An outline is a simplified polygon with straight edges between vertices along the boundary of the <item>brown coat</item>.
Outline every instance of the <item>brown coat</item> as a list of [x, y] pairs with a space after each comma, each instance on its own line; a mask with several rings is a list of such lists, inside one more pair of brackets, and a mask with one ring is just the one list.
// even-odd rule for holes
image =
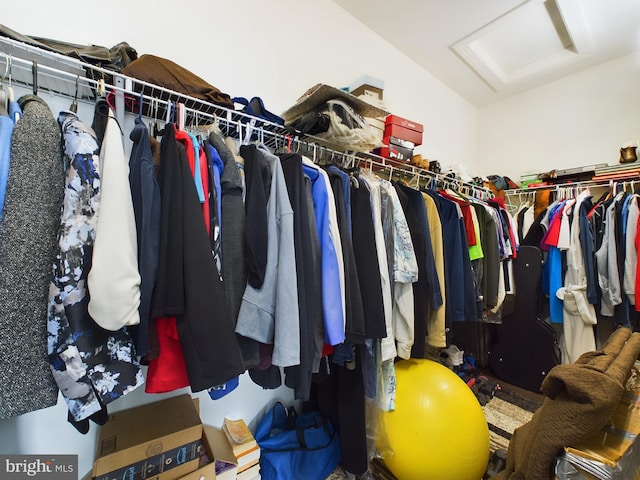
[[551, 478], [554, 460], [564, 447], [574, 445], [600, 429], [606, 424], [619, 402], [632, 367], [640, 352], [640, 333], [632, 333], [630, 329], [622, 327], [613, 332], [601, 350], [585, 353], [573, 364], [555, 366], [542, 383], [542, 389], [547, 398], [529, 422], [516, 430], [509, 446], [506, 469], [495, 478], [502, 480], [545, 480]]

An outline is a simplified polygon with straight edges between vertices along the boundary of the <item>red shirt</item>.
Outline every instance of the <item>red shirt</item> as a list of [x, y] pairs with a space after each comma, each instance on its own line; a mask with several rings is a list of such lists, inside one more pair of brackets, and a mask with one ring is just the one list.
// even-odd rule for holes
[[211, 230], [210, 219], [210, 204], [209, 200], [210, 196], [209, 183], [209, 174], [207, 158], [203, 147], [201, 145], [199, 152], [199, 165], [202, 181], [205, 202], [202, 204], [203, 216], [207, 233], [209, 235]]
[[462, 211], [464, 226], [467, 238], [467, 242], [468, 246], [472, 246], [476, 245], [477, 241], [473, 221], [473, 217], [471, 211], [471, 207], [469, 203], [465, 201], [460, 198], [453, 196], [443, 190], [438, 192], [441, 196], [458, 204]]
[[160, 355], [149, 362], [145, 388], [145, 393], [163, 393], [190, 386], [188, 378], [182, 349], [177, 329], [176, 321], [176, 317], [161, 317], [154, 320], [159, 344]]

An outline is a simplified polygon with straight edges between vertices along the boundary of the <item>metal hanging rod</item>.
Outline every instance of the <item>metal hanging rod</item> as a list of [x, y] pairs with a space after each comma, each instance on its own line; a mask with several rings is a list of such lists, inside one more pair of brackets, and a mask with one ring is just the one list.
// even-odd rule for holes
[[168, 121], [171, 112], [179, 103], [184, 106], [186, 124], [195, 126], [201, 121], [225, 125], [227, 132], [233, 131], [238, 138], [259, 139], [268, 146], [289, 146], [293, 152], [303, 150], [308, 156], [311, 151], [318, 155], [314, 160], [329, 157], [334, 162], [346, 166], [368, 166], [373, 169], [387, 171], [390, 179], [393, 175], [410, 177], [422, 186], [448, 188], [482, 199], [493, 198], [493, 193], [488, 189], [459, 179], [455, 179], [411, 165], [369, 153], [343, 151], [340, 147], [326, 140], [262, 119], [183, 94], [163, 87], [109, 70], [63, 55], [38, 48], [0, 36], [0, 69], [6, 68], [8, 74], [5, 80], [26, 88], [33, 88], [80, 102], [95, 102], [103, 85], [107, 95], [111, 92], [115, 99], [116, 115], [124, 115], [123, 110], [150, 118]]

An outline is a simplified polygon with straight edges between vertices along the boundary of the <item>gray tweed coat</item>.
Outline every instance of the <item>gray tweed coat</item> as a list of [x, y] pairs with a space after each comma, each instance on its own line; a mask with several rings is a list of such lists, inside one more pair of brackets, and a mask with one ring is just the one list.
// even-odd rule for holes
[[59, 226], [64, 184], [64, 172], [62, 162], [60, 129], [47, 104], [38, 96], [28, 95], [18, 99], [24, 115], [14, 128], [11, 144], [11, 161], [2, 221], [0, 229], [0, 420], [57, 404], [58, 391], [47, 360], [47, 312], [49, 277], [56, 250], [56, 234]]

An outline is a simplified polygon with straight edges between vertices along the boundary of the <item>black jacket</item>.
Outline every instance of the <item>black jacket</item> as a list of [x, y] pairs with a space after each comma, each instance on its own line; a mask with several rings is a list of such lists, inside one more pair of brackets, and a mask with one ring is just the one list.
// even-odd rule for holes
[[[172, 170], [173, 177], [167, 181], [167, 187], [176, 186], [169, 191], [182, 193], [178, 199], [173, 196], [166, 199], [173, 209], [174, 201], [183, 208], [173, 214], [178, 223], [175, 227], [183, 231], [183, 245], [182, 256], [184, 295], [184, 308], [182, 312], [176, 312], [178, 331], [192, 391], [197, 392], [226, 382], [243, 372], [242, 360], [240, 350], [225, 300], [224, 291], [211, 250], [211, 245], [202, 214], [202, 210], [184, 148], [176, 142], [172, 125], [167, 125], [163, 141], [165, 160], [172, 164], [178, 164]], [[173, 231], [174, 225], [169, 225], [169, 229]]]
[[155, 284], [157, 272], [160, 243], [161, 200], [159, 187], [156, 179], [148, 131], [142, 120], [136, 118], [136, 124], [129, 137], [133, 142], [129, 164], [129, 178], [136, 224], [136, 228], [138, 247], [138, 265], [141, 279], [139, 312], [140, 316], [140, 324], [129, 329], [135, 341], [137, 356], [145, 356], [148, 352], [148, 332], [152, 294]]

